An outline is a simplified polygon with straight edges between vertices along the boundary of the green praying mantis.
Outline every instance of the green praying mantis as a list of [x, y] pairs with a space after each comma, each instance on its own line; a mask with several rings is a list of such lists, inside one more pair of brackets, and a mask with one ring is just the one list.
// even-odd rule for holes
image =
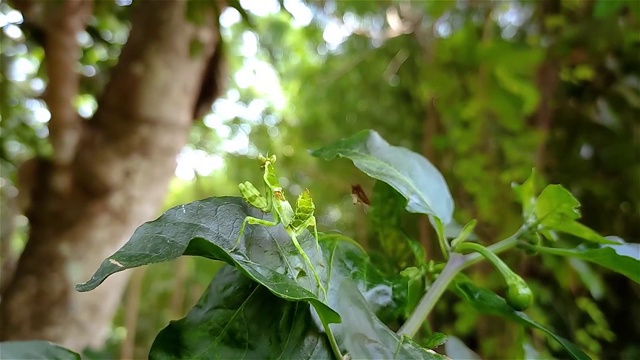
[[316, 219], [314, 215], [315, 206], [308, 190], [303, 191], [297, 199], [295, 212], [286, 199], [282, 188], [276, 175], [274, 165], [276, 158], [275, 154], [268, 157], [259, 155], [258, 159], [264, 172], [263, 177], [266, 187], [265, 197], [260, 193], [253, 184], [247, 181], [238, 185], [240, 192], [246, 202], [264, 212], [273, 214], [273, 221], [247, 216], [242, 223], [237, 241], [231, 252], [240, 244], [246, 224], [261, 225], [269, 227], [275, 226], [281, 223], [298, 251], [309, 267], [326, 300], [327, 293], [319, 277], [308, 256], [302, 248], [297, 239], [300, 234], [311, 225], [314, 230], [316, 249], [320, 253], [316, 223]]

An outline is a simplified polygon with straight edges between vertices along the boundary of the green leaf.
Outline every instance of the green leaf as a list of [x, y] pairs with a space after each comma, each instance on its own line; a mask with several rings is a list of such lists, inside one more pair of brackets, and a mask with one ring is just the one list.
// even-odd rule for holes
[[[404, 314], [407, 318], [415, 308], [425, 292], [425, 286], [424, 281], [426, 272], [416, 267], [408, 267], [401, 271], [400, 274], [403, 279], [406, 283], [406, 297], [405, 295], [406, 302]], [[434, 348], [428, 346], [426, 348]]]
[[548, 185], [538, 197], [535, 203], [534, 211], [538, 219], [546, 223], [550, 223], [554, 221], [560, 221], [568, 219], [572, 220], [580, 218], [580, 214], [578, 210], [580, 204], [577, 199], [574, 198], [572, 194], [560, 185]]
[[30, 359], [28, 360], [45, 359], [50, 360], [75, 359], [79, 360], [81, 359], [80, 355], [59, 345], [46, 341], [35, 340], [31, 341], [12, 341], [0, 343], [0, 359]]
[[[450, 223], [446, 224], [442, 231], [445, 238], [450, 239], [454, 239], [459, 236], [463, 230], [463, 226], [454, 219]], [[474, 233], [470, 233], [467, 238], [467, 240], [476, 241], [479, 239]], [[433, 219], [430, 218], [431, 224], [435, 227], [436, 225]]]
[[189, 312], [185, 318], [172, 322], [157, 335], [149, 354], [149, 359], [263, 359], [270, 358], [291, 359], [332, 358], [331, 349], [326, 335], [322, 333], [322, 328], [315, 323], [308, 303], [287, 301], [275, 296], [265, 288], [244, 275], [234, 267], [226, 266], [217, 272], [213, 280], [198, 302]]
[[[217, 273], [206, 292], [185, 318], [171, 323], [157, 336], [150, 353], [151, 359], [214, 358], [235, 358], [328, 359], [333, 355], [328, 341], [316, 316], [307, 303], [287, 301], [276, 296], [232, 267], [225, 267]], [[407, 339], [401, 339], [376, 317], [375, 312], [388, 305], [392, 300], [391, 287], [381, 279], [369, 262], [365, 252], [352, 240], [337, 234], [322, 234], [321, 239], [331, 261], [327, 264], [331, 279], [328, 289], [330, 305], [344, 315], [344, 323], [331, 325], [341, 351], [355, 359], [364, 358], [409, 359], [443, 359], [443, 357], [421, 348]]]
[[429, 220], [436, 232], [438, 238], [438, 242], [441, 251], [443, 255], [447, 258], [450, 250], [450, 245], [447, 241], [446, 236], [446, 229], [442, 222], [437, 217], [429, 216]]
[[[376, 243], [372, 244], [374, 250], [379, 251], [376, 255], [381, 254], [387, 259], [393, 259], [393, 262], [404, 262], [409, 261], [409, 254], [412, 253], [418, 263], [425, 262], [426, 252], [423, 246], [418, 242], [408, 237], [403, 229], [405, 228], [406, 218], [408, 214], [404, 208], [406, 204], [406, 199], [388, 184], [381, 181], [376, 181], [372, 192], [371, 203], [368, 213], [372, 229], [376, 235]], [[386, 264], [386, 261], [381, 261], [382, 264]]]
[[531, 174], [527, 180], [521, 184], [512, 183], [512, 188], [516, 195], [518, 200], [522, 204], [523, 210], [523, 216], [525, 221], [530, 220], [533, 214], [534, 208], [536, 201], [536, 197], [538, 193], [538, 185], [540, 181], [535, 169], [532, 169]]
[[572, 249], [554, 248], [538, 246], [534, 248], [543, 253], [578, 258], [584, 260], [589, 261], [619, 273], [640, 284], [640, 244], [632, 243], [625, 243], [622, 239], [615, 237], [608, 237], [606, 238], [614, 244], [600, 244], [593, 246], [586, 246], [584, 244]]
[[332, 260], [329, 271], [332, 275], [330, 287], [335, 291], [330, 295], [329, 300], [331, 307], [337, 309], [343, 320], [341, 324], [332, 324], [331, 327], [342, 348], [354, 359], [445, 359], [444, 357], [421, 347], [406, 337], [400, 337], [380, 321], [375, 315], [393, 299], [392, 289], [391, 285], [381, 281], [379, 276], [369, 262], [366, 254], [359, 245], [352, 240], [338, 234], [326, 234], [323, 238]]
[[428, 338], [425, 341], [425, 347], [431, 349], [437, 348], [447, 342], [447, 335], [444, 334], [439, 332], [435, 332], [431, 334], [430, 334]]
[[512, 309], [503, 298], [489, 290], [475, 286], [474, 284], [468, 281], [456, 281], [455, 284], [457, 294], [473, 306], [477, 310], [481, 313], [500, 316], [518, 323], [525, 326], [535, 328], [544, 332], [559, 343], [573, 359], [585, 360], [590, 359], [587, 355], [574, 344], [561, 336], [557, 335], [547, 328], [529, 318], [525, 313]]
[[551, 240], [555, 240], [549, 234], [549, 230], [570, 234], [588, 241], [604, 244], [616, 244], [606, 239], [591, 229], [575, 221], [581, 216], [577, 208], [581, 205], [573, 196], [570, 192], [565, 189], [560, 185], [548, 185], [536, 199], [535, 204], [534, 213], [542, 228], [544, 236]]
[[472, 219], [474, 220], [469, 221], [463, 228], [460, 233], [456, 238], [451, 241], [451, 248], [455, 248], [456, 245], [465, 241], [469, 238], [470, 235], [472, 235], [474, 229], [477, 223], [477, 219]]
[[408, 246], [415, 259], [416, 264], [422, 267], [427, 267], [427, 260], [426, 262], [427, 256], [426, 251], [424, 247], [420, 242], [405, 235], [405, 238]]
[[348, 138], [343, 139], [331, 145], [313, 151], [312, 155], [329, 161], [337, 156], [349, 158], [353, 161], [354, 165], [371, 177], [388, 183], [408, 200], [406, 208], [408, 212], [428, 214], [438, 217], [445, 225], [451, 221], [454, 205], [450, 192], [446, 183], [440, 172], [425, 158], [421, 155], [405, 148], [390, 145], [376, 132], [372, 130], [364, 130]]
[[607, 240], [596, 232], [576, 221], [580, 216], [579, 208], [580, 204], [576, 198], [567, 190], [560, 185], [549, 185], [544, 188], [540, 195], [536, 197], [538, 185], [540, 181], [538, 176], [534, 168], [530, 177], [522, 185], [512, 184], [512, 187], [519, 201], [523, 207], [523, 215], [526, 225], [538, 223], [537, 231], [549, 240], [556, 241], [558, 236], [557, 232], [569, 234], [592, 242], [605, 244], [613, 242]]
[[[267, 288], [277, 296], [287, 300], [310, 302], [327, 323], [340, 322], [340, 317], [336, 312], [318, 298], [319, 291], [310, 272], [282, 226], [268, 227], [257, 225], [247, 225], [242, 242], [233, 252], [229, 251], [235, 246], [241, 224], [247, 215], [270, 220], [270, 215], [246, 204], [241, 198], [235, 197], [209, 198], [172, 208], [157, 219], [141, 225], [123, 247], [104, 261], [89, 281], [76, 286], [77, 291], [88, 291], [94, 289], [110, 275], [120, 271], [144, 265], [172, 260], [182, 255], [193, 255], [224, 261], [239, 268], [246, 275]], [[320, 276], [327, 275], [322, 270], [325, 262], [316, 251], [312, 235], [306, 230], [298, 239]]]
[[608, 17], [617, 13], [626, 5], [627, 5], [627, 1], [621, 0], [612, 1], [610, 0], [597, 0], [593, 8], [593, 16], [596, 18], [604, 18]]

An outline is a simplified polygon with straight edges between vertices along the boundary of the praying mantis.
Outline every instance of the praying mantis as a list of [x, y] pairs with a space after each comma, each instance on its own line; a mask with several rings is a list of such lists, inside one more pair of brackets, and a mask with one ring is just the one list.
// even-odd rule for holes
[[295, 212], [285, 197], [273, 165], [276, 161], [275, 154], [268, 157], [259, 155], [258, 159], [264, 172], [263, 179], [266, 185], [265, 197], [261, 194], [251, 182], [247, 181], [238, 185], [240, 192], [246, 202], [264, 212], [273, 214], [273, 221], [247, 216], [242, 223], [237, 241], [231, 252], [240, 244], [246, 224], [261, 225], [269, 227], [275, 226], [281, 223], [298, 251], [309, 267], [326, 300], [327, 293], [319, 277], [308, 256], [299, 244], [297, 237], [311, 225], [314, 230], [316, 249], [320, 254], [316, 221], [314, 214], [315, 206], [308, 190], [304, 190], [297, 199]]

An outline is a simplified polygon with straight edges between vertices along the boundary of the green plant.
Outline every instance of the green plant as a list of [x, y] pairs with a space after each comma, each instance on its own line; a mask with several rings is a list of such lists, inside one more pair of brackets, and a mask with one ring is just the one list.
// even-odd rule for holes
[[[456, 231], [452, 220], [454, 205], [445, 180], [436, 168], [422, 156], [407, 149], [390, 145], [376, 132], [367, 130], [313, 152], [314, 156], [329, 160], [338, 156], [348, 158], [361, 170], [373, 178], [387, 184], [406, 200], [406, 211], [430, 216], [445, 263], [425, 262], [423, 250], [409, 238], [410, 248], [419, 261], [419, 267], [410, 267], [395, 277], [384, 276], [371, 262], [366, 252], [354, 240], [337, 233], [320, 233], [318, 240], [323, 253], [308, 252], [316, 246], [313, 236], [306, 230], [297, 235], [302, 250], [312, 254], [310, 261], [327, 287], [327, 298], [318, 298], [314, 281], [304, 273], [298, 250], [283, 226], [263, 226], [262, 221], [246, 228], [241, 246], [235, 247], [246, 217], [269, 221], [271, 217], [238, 197], [209, 198], [174, 207], [157, 219], [140, 226], [126, 245], [104, 261], [89, 281], [76, 287], [78, 291], [90, 291], [112, 274], [135, 267], [175, 259], [182, 255], [200, 256], [229, 264], [216, 273], [207, 290], [185, 318], [172, 322], [159, 333], [148, 356], [155, 359], [210, 358], [415, 358], [432, 359], [445, 358], [430, 349], [446, 341], [441, 333], [433, 333], [419, 343], [412, 340], [425, 325], [426, 319], [445, 291], [451, 288], [467, 303], [482, 313], [501, 316], [527, 328], [538, 329], [556, 341], [572, 359], [589, 359], [588, 355], [574, 344], [531, 318], [521, 311], [532, 303], [532, 293], [525, 281], [497, 257], [508, 250], [522, 249], [524, 254], [545, 253], [587, 260], [622, 274], [640, 284], [640, 247], [615, 238], [605, 238], [578, 222], [578, 201], [561, 185], [548, 185], [539, 193], [540, 181], [535, 172], [523, 184], [512, 186], [522, 206], [523, 224], [512, 236], [485, 247], [474, 241], [475, 219]], [[488, 289], [477, 286], [460, 273], [483, 259], [490, 259], [507, 283], [507, 300]], [[392, 331], [377, 315], [406, 313], [407, 319], [397, 332]]]

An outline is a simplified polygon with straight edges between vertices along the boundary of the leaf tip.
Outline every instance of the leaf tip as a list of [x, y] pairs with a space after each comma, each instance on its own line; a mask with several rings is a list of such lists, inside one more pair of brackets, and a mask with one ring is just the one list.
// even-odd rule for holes
[[95, 287], [90, 285], [91, 280], [88, 281], [84, 283], [80, 283], [75, 285], [75, 290], [79, 292], [86, 292], [94, 289]]

